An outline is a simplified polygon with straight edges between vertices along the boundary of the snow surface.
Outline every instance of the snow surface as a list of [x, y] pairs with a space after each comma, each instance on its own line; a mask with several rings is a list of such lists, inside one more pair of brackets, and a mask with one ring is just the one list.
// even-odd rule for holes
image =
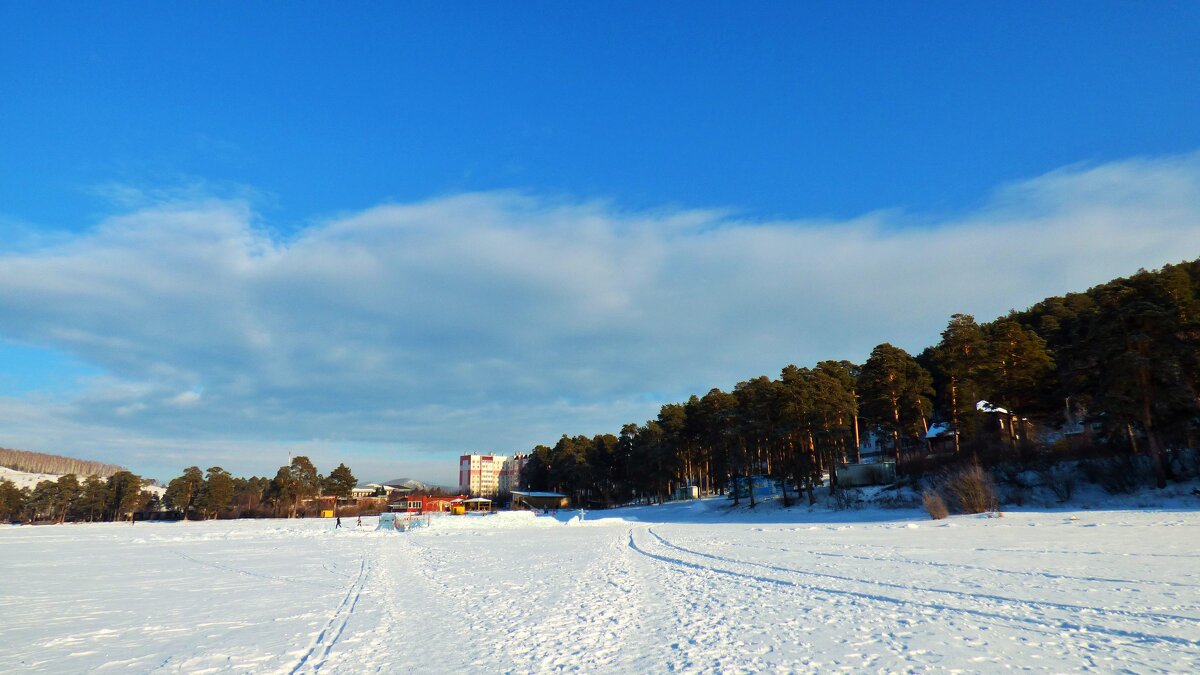
[[1195, 510], [1022, 511], [995, 518], [964, 516], [932, 522], [916, 511], [811, 512], [773, 508], [731, 510], [720, 499], [603, 512], [436, 517], [428, 527], [405, 533], [376, 531], [374, 519], [345, 518], [339, 531], [330, 520], [281, 520], [0, 527], [0, 672], [396, 672], [413, 667], [424, 672], [666, 672], [995, 671], [1000, 669], [1200, 672], [1200, 517]]

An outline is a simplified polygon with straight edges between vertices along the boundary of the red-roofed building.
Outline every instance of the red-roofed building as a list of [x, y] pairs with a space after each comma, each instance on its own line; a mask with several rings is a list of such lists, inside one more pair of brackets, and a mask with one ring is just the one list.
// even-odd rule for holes
[[454, 496], [441, 495], [437, 496], [423, 495], [407, 495], [400, 497], [389, 505], [389, 510], [395, 512], [414, 513], [421, 514], [426, 513], [449, 512], [451, 504], [456, 501], [460, 503], [466, 498], [462, 495]]

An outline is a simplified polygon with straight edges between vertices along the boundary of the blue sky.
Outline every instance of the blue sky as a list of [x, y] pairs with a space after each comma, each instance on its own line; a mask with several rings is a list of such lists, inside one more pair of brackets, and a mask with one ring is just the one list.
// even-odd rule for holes
[[[115, 461], [166, 479], [188, 464], [220, 463], [237, 474], [268, 473], [297, 448], [379, 479], [409, 472], [448, 482], [460, 451], [514, 452], [565, 433], [597, 433], [652, 416], [660, 403], [828, 356], [861, 360], [881, 340], [917, 349], [933, 341], [951, 312], [972, 311], [984, 319], [1044, 297], [1198, 254], [1197, 157], [1200, 132], [1200, 6], [1195, 3], [463, 3], [457, 4], [5, 3], [0, 6], [0, 415], [0, 444]], [[1008, 249], [1022, 231], [1040, 240], [1035, 252]]]

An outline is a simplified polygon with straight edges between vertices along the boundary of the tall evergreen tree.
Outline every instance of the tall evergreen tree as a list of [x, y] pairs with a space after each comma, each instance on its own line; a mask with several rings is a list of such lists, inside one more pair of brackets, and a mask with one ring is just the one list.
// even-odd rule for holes
[[321, 485], [321, 477], [314, 465], [307, 456], [297, 456], [292, 459], [287, 471], [288, 486], [293, 500], [290, 514], [294, 516], [301, 503], [305, 500], [319, 496]]
[[811, 373], [808, 369], [789, 365], [780, 372], [780, 413], [779, 417], [785, 457], [789, 463], [798, 489], [806, 490], [810, 504], [815, 503], [814, 485], [819, 478], [817, 470], [816, 441], [813, 426], [817, 404]]
[[204, 481], [204, 477], [200, 469], [194, 465], [185, 469], [182, 475], [170, 481], [164, 494], [164, 502], [168, 508], [175, 509], [182, 511], [186, 520], [190, 510], [194, 507]]
[[894, 454], [897, 462], [901, 456], [903, 438], [917, 435], [918, 428], [927, 427], [927, 418], [931, 410], [932, 380], [929, 374], [913, 357], [903, 350], [887, 343], [883, 343], [875, 348], [861, 370], [858, 386], [860, 405], [864, 415], [872, 420], [878, 428], [890, 434], [893, 440]]
[[85, 479], [81, 489], [81, 494], [78, 504], [78, 509], [80, 516], [85, 518], [90, 522], [102, 519], [107, 509], [108, 497], [108, 487], [105, 481], [96, 476], [90, 476]]
[[1013, 319], [1005, 319], [992, 323], [986, 332], [986, 357], [983, 373], [989, 402], [1007, 410], [1010, 443], [1014, 446], [1023, 435], [1022, 430], [1024, 416], [1036, 409], [1045, 399], [1043, 393], [1052, 390], [1051, 380], [1054, 374], [1054, 363], [1042, 338]]
[[290, 516], [294, 516], [295, 505], [298, 503], [291, 473], [289, 466], [281, 466], [276, 475], [270, 482], [267, 491], [267, 496], [274, 509], [274, 515], [278, 516], [281, 508], [287, 508]]
[[1187, 375], [1197, 348], [1188, 338], [1189, 333], [1177, 308], [1156, 291], [1164, 290], [1153, 279], [1141, 278], [1132, 283], [1112, 283], [1100, 292], [1098, 310], [1085, 325], [1085, 342], [1074, 352], [1076, 376], [1088, 386], [1093, 415], [1103, 415], [1102, 420], [1111, 428], [1115, 426], [1138, 427], [1146, 439], [1146, 449], [1150, 455], [1158, 488], [1165, 487], [1168, 469], [1162, 457], [1162, 427], [1178, 419], [1186, 426], [1196, 415], [1196, 400]]
[[69, 515], [75, 515], [82, 495], [82, 487], [74, 474], [67, 474], [59, 477], [56, 484], [57, 488], [57, 521], [61, 523], [65, 521]]
[[110, 520], [118, 520], [144, 507], [149, 500], [149, 493], [143, 492], [143, 482], [140, 477], [128, 471], [120, 471], [107, 478], [107, 515]]
[[233, 494], [233, 479], [229, 472], [218, 466], [208, 468], [197, 502], [203, 512], [205, 518], [215, 518], [230, 505]]
[[933, 349], [933, 361], [943, 385], [941, 394], [948, 408], [954, 435], [955, 454], [961, 453], [961, 442], [974, 442], [979, 436], [981, 427], [976, 404], [981, 399], [980, 381], [984, 376], [986, 364], [986, 339], [982, 329], [971, 315], [953, 314], [941, 337], [941, 342]]
[[18, 519], [25, 506], [25, 493], [14, 483], [6, 479], [0, 479], [0, 521], [12, 521]]
[[324, 493], [344, 500], [350, 498], [354, 488], [357, 484], [357, 480], [349, 468], [344, 463], [340, 463], [325, 479], [324, 484]]
[[550, 469], [553, 463], [553, 451], [550, 447], [543, 445], [538, 445], [530, 453], [521, 473], [521, 482], [525, 490], [544, 491], [550, 490]]

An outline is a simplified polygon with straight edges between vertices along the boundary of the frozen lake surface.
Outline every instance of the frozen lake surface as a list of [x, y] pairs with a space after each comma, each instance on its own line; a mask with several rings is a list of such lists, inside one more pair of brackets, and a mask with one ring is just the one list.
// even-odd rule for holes
[[335, 531], [327, 519], [0, 527], [0, 672], [397, 672], [411, 667], [424, 672], [665, 672], [996, 671], [1001, 669], [1200, 672], [1200, 518], [1194, 510], [1046, 512], [1010, 512], [1002, 518], [963, 516], [935, 522], [912, 510], [817, 513], [778, 510], [729, 513], [721, 500], [589, 513], [584, 522], [525, 514], [435, 518], [430, 527], [406, 533], [376, 532], [374, 518]]

